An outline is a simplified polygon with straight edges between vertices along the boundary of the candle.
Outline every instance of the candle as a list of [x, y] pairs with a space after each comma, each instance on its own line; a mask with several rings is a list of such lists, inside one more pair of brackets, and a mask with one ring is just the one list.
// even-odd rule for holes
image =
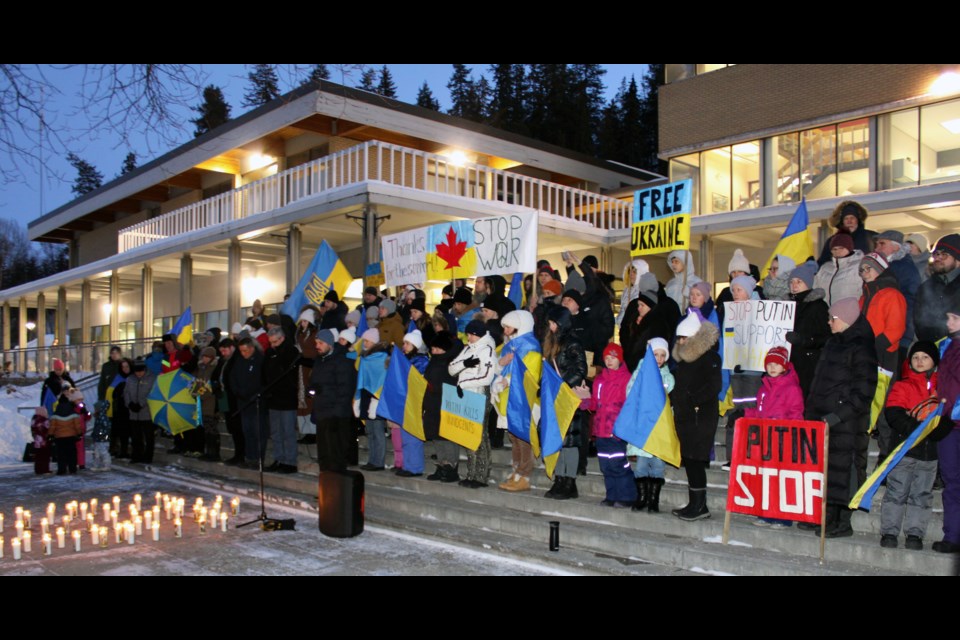
[[90, 512], [86, 517], [86, 529], [88, 532], [97, 527], [94, 522], [94, 515]]
[[115, 543], [119, 544], [123, 538], [123, 527], [118, 523], [113, 526], [114, 531]]
[[4, 536], [0, 536], [0, 558], [1, 560], [4, 556]]
[[90, 530], [91, 536], [91, 544], [94, 546], [98, 546], [100, 543], [100, 528], [95, 526]]
[[112, 500], [113, 506], [113, 510], [119, 511], [120, 500], [119, 496], [113, 496]]
[[219, 519], [219, 513], [216, 509], [212, 509], [209, 514], [209, 525], [211, 529], [215, 529], [217, 527], [217, 523]]
[[157, 507], [159, 507], [162, 503], [162, 495], [160, 492], [156, 492], [158, 493], [155, 493], [155, 502]]
[[168, 502], [164, 504], [164, 511], [166, 519], [169, 520], [172, 518], [172, 507], [171, 503]]
[[141, 510], [142, 506], [142, 496], [139, 494], [135, 494], [134, 499], [134, 503], [138, 511]]
[[144, 527], [148, 530], [152, 528], [153, 516], [153, 510], [146, 510], [143, 515], [143, 521]]
[[80, 531], [73, 531], [72, 535], [74, 546], [75, 551], [77, 552], [81, 551], [81, 535]]
[[25, 529], [32, 529], [32, 513], [28, 510], [23, 511], [23, 520], [25, 525]]
[[21, 523], [23, 522], [23, 508], [19, 506], [15, 508], [15, 518], [16, 522]]
[[235, 517], [240, 515], [240, 501], [239, 497], [236, 497], [231, 500], [231, 515]]
[[227, 525], [228, 517], [226, 512], [220, 513], [220, 525], [223, 532], [227, 532]]
[[111, 508], [110, 504], [105, 503], [102, 508], [103, 510], [103, 518], [104, 522], [110, 521], [111, 517]]
[[206, 518], [204, 517], [198, 521], [199, 523], [199, 531], [201, 535], [205, 535], [207, 531], [207, 525]]
[[43, 534], [42, 540], [44, 551], [44, 556], [52, 556], [52, 540], [50, 534]]
[[160, 537], [160, 522], [154, 522], [151, 528], [152, 529], [153, 539], [155, 541], [159, 541]]
[[58, 548], [62, 549], [65, 548], [65, 531], [61, 526], [56, 529]]
[[12, 549], [13, 555], [14, 560], [21, 560], [21, 543], [18, 538], [14, 538], [11, 542]]
[[143, 536], [143, 519], [138, 515], [134, 520], [135, 530], [137, 536]]
[[55, 520], [56, 507], [55, 503], [49, 503], [47, 509], [47, 516], [51, 523]]
[[68, 513], [72, 520], [74, 518], [78, 515], [78, 505], [77, 501], [71, 501], [68, 505]]
[[64, 515], [62, 518], [62, 522], [64, 530], [68, 530], [70, 529], [71, 517], [68, 515]]
[[112, 510], [111, 513], [110, 518], [112, 523], [115, 528], [118, 523], [118, 513], [116, 510]]
[[139, 508], [134, 505], [130, 505], [128, 509], [130, 516], [130, 517], [132, 521], [139, 513]]
[[108, 545], [108, 529], [105, 527], [99, 527], [99, 539], [101, 548], [106, 548]]
[[90, 511], [94, 513], [96, 513], [98, 509], [98, 499], [94, 498], [95, 499], [91, 499], [89, 504], [90, 506]]
[[152, 511], [152, 517], [154, 521], [159, 522], [160, 520], [160, 507], [158, 506], [154, 506], [151, 511]]
[[2, 533], [4, 529], [4, 518], [3, 514], [0, 514], [0, 533]]
[[80, 515], [81, 520], [87, 520], [88, 502], [84, 502], [79, 504]]
[[50, 527], [48, 518], [45, 517], [41, 519], [41, 533], [44, 535], [49, 534]]
[[182, 538], [182, 522], [178, 517], [174, 522], [174, 534], [175, 538]]
[[30, 531], [25, 531], [22, 538], [23, 546], [23, 552], [28, 553], [32, 552], [32, 535]]
[[21, 539], [23, 534], [24, 526], [22, 521], [17, 521], [15, 525], [16, 535], [16, 539]]
[[135, 542], [135, 538], [134, 527], [133, 523], [127, 522], [125, 526], [125, 531], [127, 539], [128, 544], [133, 545]]

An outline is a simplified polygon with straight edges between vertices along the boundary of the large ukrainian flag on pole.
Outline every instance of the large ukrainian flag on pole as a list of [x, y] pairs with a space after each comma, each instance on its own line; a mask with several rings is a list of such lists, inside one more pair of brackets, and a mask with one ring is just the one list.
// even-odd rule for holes
[[761, 271], [761, 280], [767, 276], [773, 259], [779, 255], [784, 255], [794, 260], [797, 265], [804, 263], [809, 257], [814, 256], [813, 242], [808, 230], [809, 223], [806, 203], [803, 199], [800, 204], [770, 257]]
[[580, 398], [563, 380], [552, 366], [544, 366], [541, 383], [541, 400], [540, 439], [547, 476], [552, 479], [563, 443], [573, 417], [580, 404]]
[[174, 325], [170, 333], [174, 336], [179, 344], [184, 345], [188, 345], [192, 342], [193, 336], [193, 327], [192, 308], [188, 306]]
[[399, 425], [409, 433], [420, 440], [425, 440], [422, 417], [422, 405], [427, 386], [426, 380], [412, 364], [399, 348], [394, 346], [389, 366], [383, 384], [380, 401], [377, 408], [378, 415]]
[[312, 261], [289, 298], [280, 309], [280, 313], [296, 319], [301, 308], [306, 304], [321, 305], [325, 296], [331, 289], [336, 291], [342, 299], [353, 279], [351, 275], [328, 242], [324, 240], [318, 249]]
[[867, 479], [857, 492], [849, 504], [849, 508], [870, 511], [873, 497], [890, 471], [895, 467], [909, 450], [928, 436], [938, 427], [945, 402], [941, 402], [935, 411], [914, 430], [875, 470]]
[[676, 432], [672, 408], [664, 388], [662, 378], [652, 350], [648, 345], [638, 377], [630, 391], [614, 425], [614, 435], [621, 439], [678, 468], [681, 460], [679, 439]]

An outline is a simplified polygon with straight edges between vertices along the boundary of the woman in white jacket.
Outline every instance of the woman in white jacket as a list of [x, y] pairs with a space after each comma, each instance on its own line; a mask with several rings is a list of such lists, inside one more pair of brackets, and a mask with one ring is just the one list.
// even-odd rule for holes
[[829, 306], [839, 300], [851, 297], [858, 298], [862, 295], [863, 282], [859, 274], [859, 268], [863, 255], [861, 251], [853, 249], [853, 238], [847, 233], [838, 233], [831, 238], [830, 245], [831, 259], [821, 266], [814, 279], [813, 289], [822, 289], [825, 293], [825, 300]]
[[641, 276], [649, 272], [649, 265], [645, 260], [639, 259], [635, 259], [625, 265], [623, 274], [624, 288], [621, 298], [620, 308], [616, 320], [616, 326], [620, 326], [629, 303], [638, 298], [640, 291], [640, 280]]
[[[487, 413], [491, 408], [489, 401], [489, 388], [498, 370], [495, 340], [489, 334], [484, 323], [479, 320], [473, 320], [465, 327], [468, 343], [463, 350], [449, 365], [449, 374], [458, 377], [458, 389], [471, 391], [485, 396], [485, 410], [482, 424], [486, 425]], [[459, 484], [469, 488], [481, 488], [487, 486], [490, 473], [490, 445], [487, 430], [483, 427], [480, 445], [476, 451], [467, 451], [468, 462], [466, 476]]]

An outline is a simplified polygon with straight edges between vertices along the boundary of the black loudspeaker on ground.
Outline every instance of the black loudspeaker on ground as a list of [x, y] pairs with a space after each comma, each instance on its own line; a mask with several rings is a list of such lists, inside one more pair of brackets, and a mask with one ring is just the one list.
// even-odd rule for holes
[[321, 471], [319, 475], [318, 501], [319, 521], [319, 529], [325, 536], [341, 538], [352, 537], [362, 534], [364, 527], [364, 478], [361, 473], [354, 471]]

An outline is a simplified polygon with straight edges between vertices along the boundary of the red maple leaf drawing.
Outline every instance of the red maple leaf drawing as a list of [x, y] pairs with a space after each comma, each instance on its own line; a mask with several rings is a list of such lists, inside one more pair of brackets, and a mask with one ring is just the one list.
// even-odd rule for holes
[[436, 250], [437, 256], [446, 262], [446, 269], [450, 269], [461, 266], [460, 261], [467, 252], [467, 241], [458, 242], [458, 236], [453, 226], [451, 226], [446, 235], [446, 243], [436, 244]]

